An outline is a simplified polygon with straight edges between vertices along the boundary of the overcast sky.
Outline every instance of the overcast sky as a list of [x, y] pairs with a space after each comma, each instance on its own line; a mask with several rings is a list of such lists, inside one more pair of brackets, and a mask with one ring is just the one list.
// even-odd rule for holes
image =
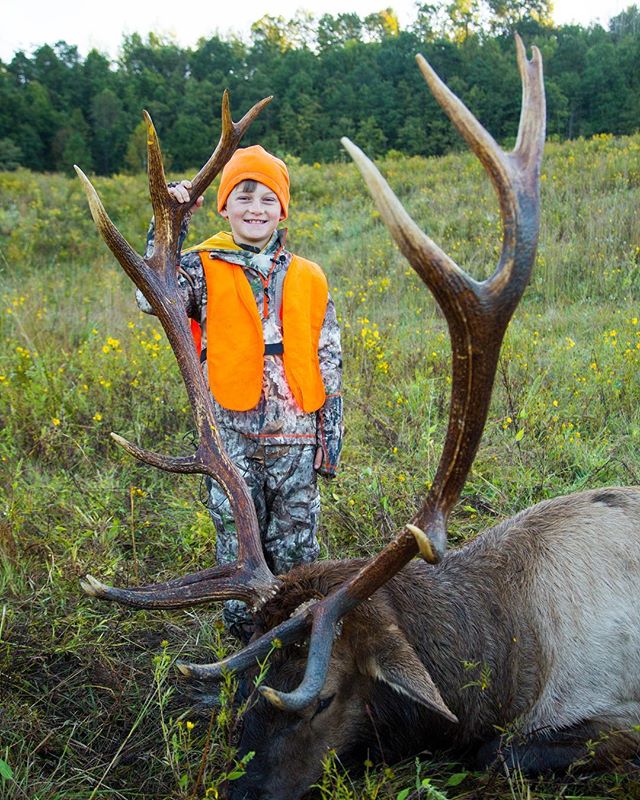
[[[28, 53], [41, 44], [52, 44], [61, 40], [77, 45], [83, 57], [93, 47], [115, 57], [124, 34], [154, 32], [171, 35], [181, 46], [189, 46], [216, 32], [246, 34], [253, 22], [265, 14], [291, 18], [299, 8], [310, 9], [316, 16], [326, 13], [335, 14], [352, 11], [362, 16], [389, 6], [395, 9], [403, 26], [414, 19], [415, 0], [269, 0], [268, 4], [246, 0], [237, 4], [228, 0], [184, 0], [184, 5], [170, 3], [165, 0], [105, 0], [98, 2], [71, 0], [0, 0], [0, 59], [7, 63], [18, 49]], [[608, 19], [633, 3], [629, 0], [556, 0], [554, 18], [557, 23], [576, 22], [585, 25], [591, 22], [599, 22], [606, 26]]]

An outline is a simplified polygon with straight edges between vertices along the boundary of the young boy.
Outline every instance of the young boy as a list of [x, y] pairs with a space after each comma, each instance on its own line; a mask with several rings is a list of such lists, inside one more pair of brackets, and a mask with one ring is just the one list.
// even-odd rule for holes
[[[278, 230], [278, 224], [288, 216], [290, 176], [284, 163], [258, 145], [238, 150], [223, 169], [217, 199], [218, 212], [229, 222], [231, 233], [221, 232], [180, 254], [179, 280], [188, 316], [200, 325], [201, 364], [213, 396], [216, 417], [225, 448], [249, 486], [256, 507], [265, 554], [275, 574], [284, 573], [299, 563], [314, 560], [319, 552], [317, 533], [320, 505], [316, 474], [334, 477], [342, 445], [341, 353], [339, 327], [325, 277], [320, 267], [285, 250], [286, 229]], [[227, 498], [216, 483], [207, 477], [208, 507], [215, 523], [218, 564], [235, 560], [237, 549], [235, 526]], [[224, 611], [225, 623], [231, 632], [243, 639], [249, 634], [248, 615], [240, 601], [227, 601]], [[179, 202], [188, 202], [191, 183], [185, 181], [169, 189]], [[148, 235], [147, 256], [153, 251], [153, 222]], [[144, 312], [151, 309], [138, 291], [138, 303]], [[185, 219], [180, 242], [184, 241], [189, 223]], [[199, 197], [195, 209], [203, 205]]]

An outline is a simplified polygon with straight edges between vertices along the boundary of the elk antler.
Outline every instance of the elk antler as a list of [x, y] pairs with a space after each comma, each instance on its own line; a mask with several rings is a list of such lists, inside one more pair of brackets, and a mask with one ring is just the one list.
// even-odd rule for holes
[[462, 103], [439, 78], [422, 56], [417, 56], [418, 64], [434, 96], [482, 163], [497, 190], [503, 226], [502, 253], [495, 273], [480, 283], [463, 271], [414, 223], [370, 160], [347, 139], [341, 140], [362, 173], [382, 217], [404, 255], [435, 296], [447, 320], [452, 343], [452, 389], [449, 422], [443, 451], [430, 492], [412, 523], [352, 578], [330, 595], [267, 633], [240, 653], [212, 666], [180, 665], [183, 673], [203, 678], [218, 678], [224, 670], [244, 668], [266, 653], [275, 637], [285, 644], [301, 639], [311, 626], [309, 653], [305, 675], [298, 689], [284, 694], [263, 685], [261, 692], [278, 707], [294, 710], [305, 707], [316, 698], [325, 682], [337, 621], [391, 578], [419, 552], [431, 564], [440, 561], [446, 549], [446, 530], [448, 515], [459, 496], [476, 453], [487, 416], [499, 353], [505, 330], [527, 284], [535, 257], [539, 225], [539, 177], [544, 142], [545, 108], [541, 55], [534, 46], [531, 62], [527, 59], [521, 39], [516, 35], [517, 59], [523, 85], [523, 101], [516, 148], [510, 153], [505, 153]]
[[210, 393], [200, 367], [177, 282], [178, 240], [182, 220], [232, 155], [249, 126], [272, 97], [260, 101], [236, 124], [231, 118], [228, 95], [225, 91], [222, 104], [222, 130], [218, 145], [208, 161], [193, 179], [190, 203], [180, 204], [168, 191], [164, 172], [162, 155], [153, 123], [146, 111], [149, 189], [155, 220], [155, 244], [153, 252], [147, 259], [139, 256], [122, 236], [108, 216], [93, 186], [81, 170], [75, 167], [85, 189], [93, 218], [101, 235], [125, 271], [143, 293], [161, 322], [176, 357], [186, 388], [199, 438], [199, 444], [194, 454], [187, 457], [169, 457], [147, 451], [112, 433], [114, 440], [130, 453], [146, 463], [170, 472], [207, 474], [221, 485], [231, 504], [238, 532], [238, 559], [235, 563], [212, 568], [164, 583], [130, 589], [110, 588], [88, 574], [81, 583], [83, 590], [93, 596], [142, 608], [175, 608], [189, 606], [215, 599], [237, 598], [256, 607], [276, 592], [280, 584], [268, 568], [263, 554], [255, 509], [246, 484], [225, 452], [216, 426]]

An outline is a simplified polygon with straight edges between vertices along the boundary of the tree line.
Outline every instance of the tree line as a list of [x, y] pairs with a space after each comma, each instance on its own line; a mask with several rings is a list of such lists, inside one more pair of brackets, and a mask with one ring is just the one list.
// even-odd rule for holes
[[0, 170], [26, 167], [35, 171], [69, 171], [73, 162], [101, 175], [144, 169], [146, 136], [140, 110], [146, 107], [155, 121], [170, 167], [182, 171], [204, 163], [219, 135], [219, 101], [224, 88], [229, 89], [236, 118], [261, 97], [272, 94], [276, 98], [252, 127], [250, 143], [258, 141], [273, 152], [308, 163], [332, 161], [343, 157], [338, 139], [346, 134], [375, 157], [395, 150], [411, 155], [438, 155], [458, 146], [457, 138], [432, 99], [415, 64], [414, 55], [420, 51], [498, 140], [508, 142], [516, 133], [520, 104], [520, 83], [514, 55], [513, 32], [517, 29], [527, 45], [536, 44], [543, 52], [548, 106], [548, 134], [563, 139], [602, 133], [625, 134], [640, 130], [640, 10], [634, 5], [610, 20], [608, 26], [556, 26], [550, 21], [549, 0], [440, 0], [416, 6], [416, 20], [403, 30], [391, 8], [362, 18], [352, 13], [316, 17], [303, 11], [290, 20], [267, 15], [253, 24], [250, 42], [231, 35], [201, 39], [194, 48], [184, 48], [157, 34], [124, 36], [117, 61], [94, 49], [83, 59], [74, 45], [63, 42], [43, 45], [30, 54], [18, 52], [7, 65], [0, 61]]

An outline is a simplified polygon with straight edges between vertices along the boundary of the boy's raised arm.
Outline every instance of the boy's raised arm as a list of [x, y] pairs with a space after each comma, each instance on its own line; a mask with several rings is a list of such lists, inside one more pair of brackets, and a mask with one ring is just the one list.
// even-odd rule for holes
[[[199, 307], [198, 288], [203, 287], [203, 279], [198, 280], [199, 275], [192, 275], [192, 273], [201, 273], [201, 263], [199, 257], [195, 254], [180, 255], [178, 275], [178, 284], [181, 290], [188, 316], [195, 318], [196, 311]], [[181, 202], [187, 202], [189, 198], [190, 181], [184, 180], [178, 183], [168, 183], [170, 193]], [[155, 220], [152, 216], [146, 237], [145, 258], [149, 258], [153, 254], [155, 239]], [[178, 248], [180, 254], [187, 235], [192, 214], [186, 214], [181, 225], [178, 240]], [[136, 288], [136, 301], [138, 306], [143, 313], [153, 314], [151, 307], [141, 291]], [[203, 205], [204, 197], [199, 197], [193, 209], [198, 209]], [[189, 255], [196, 255], [191, 259]]]

